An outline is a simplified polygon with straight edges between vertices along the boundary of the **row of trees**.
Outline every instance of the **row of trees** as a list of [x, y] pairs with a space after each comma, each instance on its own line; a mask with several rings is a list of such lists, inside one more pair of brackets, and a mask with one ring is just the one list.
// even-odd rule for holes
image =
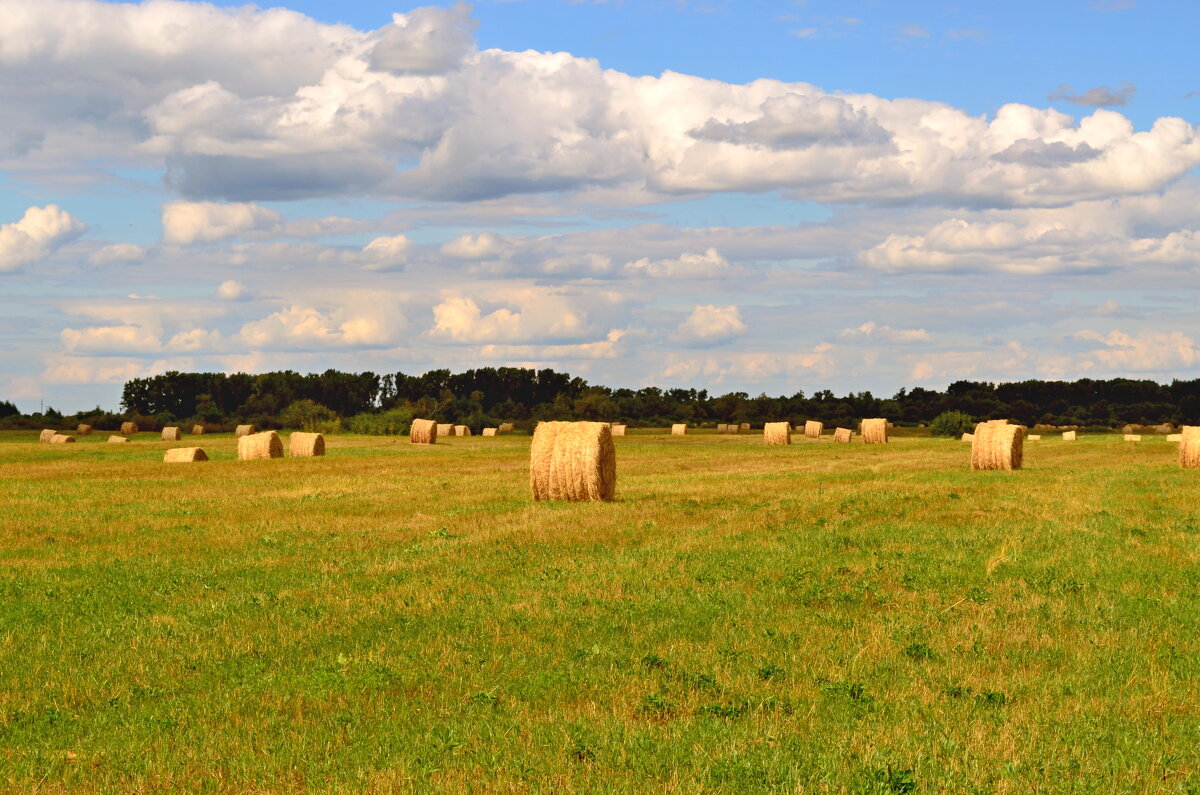
[[[867, 391], [839, 396], [828, 390], [774, 397], [736, 392], [713, 396], [706, 390], [647, 387], [638, 390], [600, 386], [555, 370], [479, 368], [456, 374], [442, 368], [421, 375], [327, 372], [312, 375], [286, 371], [259, 374], [171, 373], [128, 381], [122, 393], [122, 415], [161, 423], [200, 422], [219, 425], [246, 422], [269, 428], [303, 421], [305, 425], [327, 427], [337, 424], [366, 432], [392, 432], [416, 415], [478, 428], [504, 421], [529, 422], [544, 419], [610, 420], [645, 426], [662, 426], [672, 423], [800, 421], [808, 418], [849, 427], [863, 417], [884, 416], [899, 425], [927, 424], [943, 412], [961, 412], [976, 420], [1005, 418], [1031, 426], [1037, 424], [1117, 427], [1126, 424], [1200, 424], [1200, 379], [1162, 385], [1152, 381], [1124, 379], [1001, 383], [958, 381], [943, 391], [921, 388], [905, 389], [882, 399]], [[103, 423], [118, 416], [98, 409], [68, 418]], [[20, 421], [19, 416], [3, 419], [7, 405], [15, 416], [16, 406], [0, 402], [0, 425]]]

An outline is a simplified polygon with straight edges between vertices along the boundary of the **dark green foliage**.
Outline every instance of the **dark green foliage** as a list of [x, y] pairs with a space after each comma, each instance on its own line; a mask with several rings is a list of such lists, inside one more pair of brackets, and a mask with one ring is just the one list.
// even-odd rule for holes
[[942, 412], [929, 424], [929, 431], [932, 436], [959, 437], [964, 433], [972, 432], [976, 424], [968, 413], [953, 410]]

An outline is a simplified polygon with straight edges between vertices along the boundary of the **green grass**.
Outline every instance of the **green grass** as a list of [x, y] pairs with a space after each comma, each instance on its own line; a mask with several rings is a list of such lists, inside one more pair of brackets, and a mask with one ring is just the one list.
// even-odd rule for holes
[[0, 786], [10, 791], [664, 792], [1200, 792], [1200, 476], [1176, 467], [1176, 446], [1154, 437], [1134, 446], [1114, 437], [1028, 442], [1023, 472], [970, 472], [967, 444], [903, 437], [884, 447], [801, 440], [788, 448], [764, 448], [756, 436], [638, 434], [618, 440], [618, 501], [611, 504], [534, 504], [528, 498], [527, 437], [453, 439], [429, 448], [378, 437], [330, 436], [328, 457], [236, 463], [231, 436], [203, 437], [211, 463], [163, 466], [164, 443], [143, 434], [127, 446], [105, 445], [103, 432], [68, 446], [38, 445], [29, 433], [0, 433]]

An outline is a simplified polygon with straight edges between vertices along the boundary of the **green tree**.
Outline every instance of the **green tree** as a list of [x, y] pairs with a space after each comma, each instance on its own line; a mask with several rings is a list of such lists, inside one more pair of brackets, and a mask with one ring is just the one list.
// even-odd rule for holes
[[971, 432], [975, 426], [972, 417], [964, 412], [952, 410], [943, 412], [933, 419], [929, 426], [930, 435], [935, 436], [958, 437], [964, 433]]

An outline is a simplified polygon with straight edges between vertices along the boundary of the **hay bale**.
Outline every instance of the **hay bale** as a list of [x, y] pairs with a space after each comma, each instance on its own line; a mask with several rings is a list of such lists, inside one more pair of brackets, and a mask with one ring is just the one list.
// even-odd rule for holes
[[122, 436], [110, 435], [107, 440], [107, 443], [128, 443], [128, 439]]
[[467, 437], [472, 435], [471, 429], [465, 425], [455, 425], [451, 435], [462, 437]]
[[454, 426], [453, 424], [447, 424], [439, 423], [437, 426], [437, 436], [440, 438], [450, 437], [455, 435]]
[[1138, 429], [1137, 426], [1130, 424], [1125, 424], [1122, 429], [1122, 433], [1127, 435], [1135, 433]]
[[161, 439], [164, 441], [180, 441], [182, 437], [182, 433], [180, 428], [175, 426], [168, 426], [163, 428], [161, 435]]
[[140, 431], [136, 422], [129, 421], [121, 423], [120, 432], [123, 436], [127, 436], [136, 434]]
[[498, 428], [493, 427], [486, 427], [482, 429], [482, 436], [487, 437], [496, 437]]
[[1180, 442], [1182, 439], [1182, 434], [1178, 433], [1168, 434], [1165, 441], [1172, 442]]
[[204, 425], [194, 425], [191, 431], [191, 435], [205, 435], [206, 430]]
[[54, 444], [64, 444], [75, 443], [76, 441], [73, 436], [56, 433], [50, 438], [49, 443]]
[[1062, 434], [1062, 439], [1065, 441], [1075, 441], [1077, 437], [1076, 431], [1064, 431]]
[[805, 422], [804, 431], [804, 436], [807, 438], [819, 439], [823, 432], [824, 428], [823, 422], [809, 420]]
[[76, 435], [80, 435], [84, 436], [92, 434], [93, 430], [92, 426], [88, 424], [81, 424], [83, 423], [77, 425]]
[[739, 429], [743, 431], [747, 431], [751, 430], [751, 423], [740, 423]]
[[47, 443], [58, 433], [51, 429], [43, 429], [39, 435], [39, 443]]
[[1128, 442], [1140, 442], [1142, 439], [1141, 435], [1137, 434], [1123, 434], [1123, 441]]
[[239, 461], [263, 459], [283, 458], [283, 444], [278, 434], [273, 430], [244, 436], [238, 438], [238, 448], [237, 452]]
[[1200, 468], [1200, 426], [1185, 426], [1181, 427], [1181, 438], [1179, 456], [1179, 463], [1182, 468]]
[[862, 419], [860, 433], [863, 442], [869, 444], [884, 443], [888, 443], [888, 429], [887, 420], [883, 418]]
[[722, 423], [718, 423], [716, 427], [718, 434], [726, 434], [728, 431], [728, 424]]
[[1175, 428], [1171, 422], [1159, 424], [1155, 429], [1155, 433], [1160, 434], [1171, 434], [1175, 432]]
[[438, 425], [436, 421], [424, 419], [413, 419], [410, 431], [410, 442], [414, 444], [436, 444], [438, 436]]
[[966, 442], [972, 442], [974, 439], [974, 433], [964, 432], [961, 437], [961, 441]]
[[627, 427], [625, 424], [612, 424], [611, 427], [611, 435], [615, 437], [618, 436], [625, 436]]
[[683, 423], [672, 424], [671, 435], [686, 435], [687, 429], [687, 425]]
[[845, 428], [839, 427], [835, 429], [833, 439], [835, 443], [850, 443], [852, 436], [852, 430]]
[[971, 466], [972, 470], [1020, 470], [1023, 462], [1023, 447], [1025, 428], [1019, 425], [1009, 424], [1007, 420], [994, 420], [979, 423], [976, 427], [972, 443]]
[[209, 459], [204, 450], [198, 447], [183, 447], [168, 449], [164, 455], [163, 463], [187, 463], [208, 461]]
[[245, 424], [243, 425], [237, 425], [235, 432], [235, 438], [240, 438], [251, 435], [255, 433], [254, 426], [251, 424]]
[[738, 435], [741, 427], [737, 424], [729, 424], [727, 427], [727, 433], [733, 435]]
[[1027, 441], [1040, 441], [1043, 437], [1040, 435], [1027, 435], [1026, 438]]
[[514, 423], [501, 423], [498, 427], [498, 434], [509, 434], [513, 433], [514, 429]]
[[791, 427], [789, 422], [769, 422], [764, 425], [764, 443], [767, 445], [791, 445]]
[[601, 422], [540, 422], [535, 429], [530, 452], [530, 476], [532, 493], [535, 500], [597, 501], [609, 501], [613, 499], [616, 485], [616, 459], [610, 424]]
[[289, 457], [316, 457], [325, 455], [325, 441], [321, 433], [295, 432], [289, 435]]

